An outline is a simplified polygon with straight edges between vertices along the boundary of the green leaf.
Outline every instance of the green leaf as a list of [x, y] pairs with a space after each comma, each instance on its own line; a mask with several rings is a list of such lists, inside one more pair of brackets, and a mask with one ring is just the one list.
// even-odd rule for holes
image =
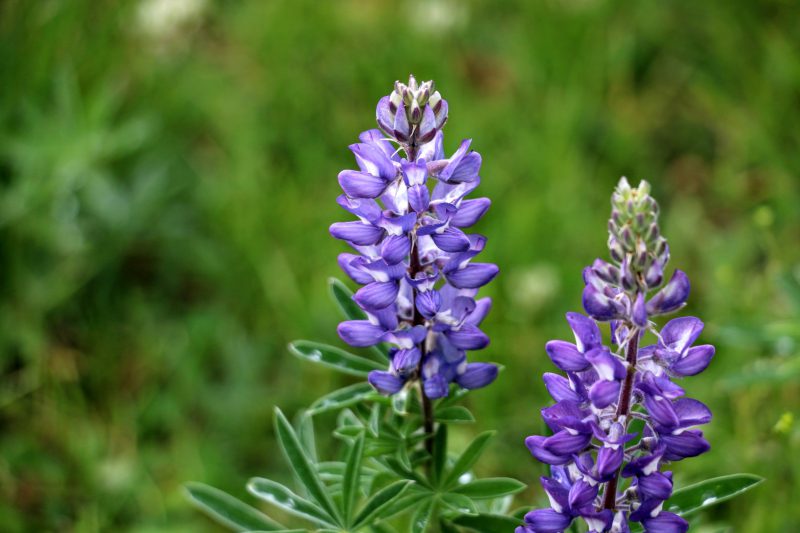
[[461, 531], [451, 523], [444, 520], [440, 518], [439, 525], [441, 533], [461, 533]]
[[352, 529], [357, 529], [366, 525], [376, 516], [378, 516], [384, 508], [389, 506], [395, 498], [399, 497], [414, 482], [406, 480], [400, 480], [384, 488], [379, 491], [369, 499], [354, 521]]
[[402, 443], [396, 439], [383, 437], [378, 438], [369, 438], [366, 443], [365, 450], [365, 455], [369, 457], [376, 457], [391, 454], [395, 451], [398, 446], [402, 445]]
[[453, 492], [443, 493], [441, 501], [453, 510], [461, 514], [479, 514], [475, 505], [472, 499], [464, 495]]
[[353, 292], [342, 282], [336, 278], [329, 278], [329, 286], [334, 300], [342, 312], [345, 318], [351, 320], [362, 320], [367, 318], [364, 312], [352, 298]]
[[304, 340], [298, 340], [289, 344], [289, 350], [295, 355], [303, 359], [329, 367], [351, 375], [366, 377], [371, 370], [384, 369], [384, 365], [363, 357], [355, 355], [330, 345]]
[[363, 432], [356, 440], [351, 447], [348, 456], [343, 479], [343, 486], [342, 507], [344, 519], [346, 524], [350, 524], [350, 520], [358, 493], [365, 438]]
[[308, 408], [307, 413], [312, 416], [326, 412], [347, 407], [360, 402], [374, 395], [374, 389], [367, 383], [362, 382], [339, 389], [328, 394], [318, 399]]
[[522, 491], [526, 488], [526, 485], [512, 478], [486, 478], [472, 481], [464, 485], [458, 486], [451, 491], [468, 496], [473, 500], [490, 499], [497, 498]]
[[374, 403], [372, 408], [368, 422], [368, 428], [370, 432], [373, 436], [378, 437], [379, 435], [380, 424], [382, 413], [382, 405], [378, 403]]
[[372, 533], [398, 533], [395, 529], [389, 525], [381, 522], [376, 523], [372, 525], [371, 524], [370, 529]]
[[763, 482], [764, 478], [756, 475], [743, 473], [729, 475], [705, 480], [675, 491], [672, 496], [664, 505], [664, 509], [678, 514], [682, 516], [686, 516], [717, 504], [731, 499], [753, 488]]
[[428, 529], [428, 524], [430, 523], [435, 502], [435, 498], [429, 498], [424, 501], [417, 509], [412, 517], [410, 524], [410, 533], [425, 533]]
[[301, 445], [292, 427], [279, 408], [275, 408], [275, 427], [278, 440], [286, 458], [293, 470], [312, 498], [326, 511], [331, 522], [337, 525], [341, 525], [341, 520], [326, 488], [318, 476], [316, 471]]
[[[276, 533], [308, 533], [308, 530], [302, 529], [282, 529], [275, 532]], [[266, 530], [253, 530], [251, 531], [247, 531], [247, 533], [262, 533]], [[320, 533], [327, 531], [329, 532], [332, 530], [319, 530]], [[340, 533], [337, 531], [333, 531], [333, 533]]]
[[462, 406], [454, 406], [435, 410], [435, 421], [443, 423], [470, 423], [475, 422], [475, 419], [471, 412], [466, 408]]
[[432, 483], [437, 486], [442, 477], [442, 475], [446, 461], [447, 455], [447, 426], [444, 424], [439, 424], [438, 428], [435, 433], [433, 439], [433, 454]]
[[383, 508], [381, 512], [381, 520], [386, 520], [398, 514], [416, 508], [416, 504], [425, 499], [429, 500], [435, 497], [433, 493], [427, 490], [420, 490], [420, 485], [413, 486], [402, 495], [394, 500], [391, 504]]
[[[351, 320], [362, 320], [367, 318], [365, 313], [356, 303], [353, 299], [353, 292], [342, 282], [336, 278], [329, 278], [329, 284], [332, 297], [346, 319]], [[370, 351], [374, 353], [383, 361], [388, 361], [388, 349], [385, 344], [380, 344], [370, 348]]]
[[285, 527], [254, 508], [242, 502], [236, 498], [216, 488], [200, 483], [191, 482], [185, 485], [185, 489], [190, 500], [196, 507], [221, 524], [237, 531], [248, 531], [252, 530], [273, 531], [285, 530]]
[[486, 448], [490, 440], [494, 435], [495, 431], [488, 431], [477, 436], [470, 444], [457, 460], [450, 471], [443, 485], [447, 487], [457, 482], [460, 476], [469, 471]]
[[299, 496], [286, 487], [269, 479], [259, 478], [253, 478], [246, 484], [249, 492], [263, 501], [276, 505], [288, 513], [311, 521], [326, 527], [332, 527], [336, 526], [326, 512], [316, 504]]
[[317, 461], [315, 434], [312, 416], [306, 412], [301, 412], [296, 421], [296, 431], [300, 442], [312, 461], [313, 462]]
[[518, 526], [522, 525], [522, 521], [510, 517], [490, 514], [481, 514], [477, 515], [462, 515], [452, 520], [455, 524], [460, 525], [481, 533], [492, 532], [498, 532], [511, 531]]

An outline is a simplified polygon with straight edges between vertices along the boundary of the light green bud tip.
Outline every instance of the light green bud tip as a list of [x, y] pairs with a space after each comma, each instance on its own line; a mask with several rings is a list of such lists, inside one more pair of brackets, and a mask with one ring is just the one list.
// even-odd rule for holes
[[632, 187], [626, 178], [622, 176], [612, 196], [612, 210], [609, 225], [609, 246], [613, 258], [621, 263], [627, 256], [626, 265], [633, 273], [645, 273], [657, 260], [665, 264], [667, 251], [666, 241], [661, 235], [658, 223], [659, 208], [654, 198], [650, 196], [651, 186], [647, 181], [642, 180], [636, 188]]

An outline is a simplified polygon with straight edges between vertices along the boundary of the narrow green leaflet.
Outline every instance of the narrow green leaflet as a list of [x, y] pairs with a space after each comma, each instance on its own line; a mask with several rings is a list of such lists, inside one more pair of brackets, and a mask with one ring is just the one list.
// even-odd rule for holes
[[266, 531], [282, 531], [286, 528], [259, 511], [234, 497], [216, 488], [200, 483], [187, 483], [185, 489], [190, 500], [196, 507], [224, 526], [239, 531], [261, 530]]
[[[282, 529], [275, 532], [276, 533], [308, 533], [308, 530], [302, 529]], [[270, 530], [254, 530], [252, 531], [247, 531], [247, 533], [262, 533]], [[329, 530], [319, 530], [320, 533], [327, 531], [331, 531]], [[334, 531], [333, 533], [339, 533]]]
[[442, 494], [441, 499], [442, 503], [460, 514], [470, 514], [474, 515], [479, 513], [472, 499], [464, 495], [452, 492]]
[[472, 481], [464, 485], [459, 486], [453, 489], [452, 492], [462, 494], [474, 500], [489, 499], [493, 499], [523, 491], [526, 485], [512, 478], [486, 478]]
[[369, 384], [364, 382], [348, 386], [334, 391], [318, 399], [308, 408], [307, 413], [312, 416], [330, 411], [339, 409], [353, 405], [369, 398], [374, 395], [374, 390]]
[[[362, 320], [367, 318], [364, 312], [355, 302], [352, 298], [353, 293], [346, 285], [336, 278], [329, 278], [329, 284], [332, 296], [335, 302], [342, 312], [343, 316], [349, 320]], [[382, 360], [388, 360], [388, 350], [385, 345], [380, 344], [370, 348], [370, 351], [374, 353]]]
[[456, 527], [452, 524], [441, 519], [439, 520], [439, 526], [441, 533], [461, 533], [461, 530]]
[[280, 445], [291, 467], [310, 495], [322, 508], [327, 514], [332, 524], [341, 525], [340, 518], [327, 490], [318, 476], [317, 472], [301, 445], [291, 425], [280, 410], [275, 408], [275, 427]]
[[247, 488], [250, 493], [262, 500], [275, 505], [287, 512], [293, 515], [310, 520], [325, 527], [335, 527], [326, 513], [319, 506], [297, 495], [286, 487], [278, 483], [268, 479], [260, 478], [253, 478], [248, 483]]
[[379, 515], [384, 508], [390, 506], [394, 498], [398, 497], [414, 482], [406, 480], [400, 480], [380, 490], [368, 500], [364, 507], [357, 516], [353, 523], [352, 529], [357, 529], [369, 523], [375, 517]]
[[665, 503], [664, 508], [683, 516], [689, 515], [706, 508], [731, 499], [753, 488], [763, 482], [764, 478], [756, 475], [740, 473], [708, 479], [675, 491], [670, 499]]
[[371, 360], [345, 351], [333, 346], [306, 340], [297, 340], [289, 344], [290, 352], [302, 359], [323, 365], [351, 375], [366, 377], [371, 370], [384, 369], [384, 365]]
[[381, 520], [386, 520], [394, 516], [411, 509], [416, 509], [418, 503], [424, 500], [430, 500], [435, 497], [434, 493], [427, 490], [420, 490], [420, 485], [412, 486], [412, 487], [399, 497], [394, 500], [391, 504], [384, 507], [381, 512]]
[[377, 437], [379, 436], [380, 424], [382, 413], [382, 405], [378, 403], [373, 404], [367, 426], [370, 432], [373, 436]]
[[314, 429], [312, 416], [306, 412], [302, 412], [297, 416], [295, 425], [297, 434], [300, 441], [312, 462], [316, 463], [318, 459], [317, 457], [315, 433]]
[[439, 424], [439, 425], [433, 438], [433, 456], [432, 481], [434, 484], [438, 485], [443, 473], [447, 457], [447, 424]]
[[473, 515], [463, 515], [451, 520], [456, 524], [481, 533], [492, 532], [509, 532], [522, 525], [522, 521], [514, 518], [505, 516], [488, 514]]
[[352, 320], [359, 320], [366, 319], [366, 314], [356, 303], [352, 298], [353, 292], [342, 282], [336, 278], [329, 278], [329, 286], [334, 300], [340, 308], [346, 318]]
[[486, 448], [490, 440], [494, 435], [495, 431], [489, 431], [478, 435], [461, 455], [453, 466], [443, 484], [443, 486], [447, 487], [457, 482], [460, 476], [467, 472], [475, 463]]
[[377, 523], [372, 525], [371, 524], [370, 529], [372, 533], [397, 533], [397, 531], [393, 528], [387, 524], [380, 522]]
[[416, 510], [411, 520], [410, 527], [410, 533], [423, 533], [427, 531], [427, 527], [431, 519], [435, 502], [435, 498], [429, 498], [422, 503]]
[[345, 523], [349, 524], [353, 509], [358, 495], [361, 467], [365, 437], [363, 432], [355, 441], [351, 447], [348, 456], [343, 478], [343, 484], [342, 509]]
[[462, 406], [454, 406], [435, 410], [435, 419], [437, 422], [448, 423], [470, 423], [475, 422], [475, 419], [471, 412], [466, 408]]

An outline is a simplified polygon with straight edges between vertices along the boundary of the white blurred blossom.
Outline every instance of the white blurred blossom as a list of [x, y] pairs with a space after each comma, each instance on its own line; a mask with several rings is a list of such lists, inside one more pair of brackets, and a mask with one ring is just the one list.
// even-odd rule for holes
[[524, 270], [520, 270], [512, 274], [512, 278], [506, 286], [510, 288], [508, 297], [516, 308], [529, 312], [538, 311], [551, 302], [558, 291], [560, 282], [557, 270], [552, 264], [540, 263]]
[[163, 40], [172, 38], [200, 21], [207, 6], [207, 0], [142, 0], [137, 11], [137, 27], [144, 34], [156, 40]]
[[452, 30], [464, 26], [469, 16], [468, 6], [466, 2], [450, 0], [416, 0], [409, 3], [409, 10], [412, 15], [413, 27], [419, 30], [434, 33]]

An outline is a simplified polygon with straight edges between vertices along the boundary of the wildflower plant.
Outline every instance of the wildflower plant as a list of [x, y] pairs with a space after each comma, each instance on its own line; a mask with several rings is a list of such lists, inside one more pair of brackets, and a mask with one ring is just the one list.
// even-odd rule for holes
[[[676, 269], [667, 283], [663, 283], [671, 251], [658, 226], [658, 205], [650, 195], [650, 185], [643, 181], [635, 189], [622, 177], [613, 195], [608, 244], [611, 262], [598, 259], [584, 270], [583, 306], [588, 316], [569, 312], [566, 317], [576, 342], [553, 340], [546, 344], [547, 355], [564, 374], [545, 373], [542, 380], [555, 403], [540, 412], [551, 434], [529, 436], [525, 442], [534, 458], [551, 466], [549, 475], [540, 479], [551, 506], [528, 512], [516, 533], [559, 533], [582, 522], [589, 531], [621, 533], [642, 530], [654, 533], [682, 533], [690, 528], [685, 516], [751, 488], [761, 480], [747, 473], [708, 480], [673, 494], [672, 463], [706, 453], [711, 447], [698, 427], [711, 421], [712, 413], [701, 401], [687, 397], [677, 381], [703, 372], [716, 354], [713, 345], [697, 344], [704, 327], [702, 320], [689, 316], [671, 319], [660, 329], [654, 319], [681, 309], [689, 298], [690, 284], [686, 273]], [[598, 323], [610, 323], [610, 346], [604, 343]], [[650, 333], [654, 343], [641, 346]]]
[[[567, 314], [576, 342], [550, 341], [545, 352], [566, 375], [544, 374], [545, 386], [556, 403], [541, 410], [551, 435], [527, 437], [526, 443], [534, 457], [551, 466], [551, 475], [541, 480], [551, 508], [510, 510], [513, 495], [526, 487], [510, 477], [477, 479], [472, 470], [494, 433], [483, 432], [457, 454], [448, 449], [448, 426], [475, 421], [469, 410], [458, 403], [471, 391], [494, 383], [500, 369], [495, 364], [475, 361], [467, 353], [488, 347], [489, 337], [479, 328], [491, 307], [491, 300], [477, 293], [499, 273], [496, 265], [476, 260], [487, 244], [484, 235], [466, 233], [489, 209], [490, 199], [470, 196], [480, 184], [481, 157], [466, 139], [450, 157], [445, 156], [442, 130], [448, 118], [448, 104], [430, 82], [418, 83], [412, 75], [407, 84], [397, 82], [391, 94], [380, 99], [376, 113], [378, 128], [363, 132], [351, 147], [357, 169], [342, 170], [337, 177], [343, 192], [336, 201], [353, 218], [330, 225], [330, 234], [352, 248], [337, 257], [341, 269], [358, 287], [355, 293], [339, 280], [330, 280], [331, 294], [344, 316], [336, 332], [360, 354], [312, 341], [295, 341], [288, 346], [295, 356], [362, 379], [320, 398], [291, 420], [275, 409], [275, 436], [299, 486], [295, 490], [272, 479], [252, 478], [246, 489], [273, 509], [269, 515], [213, 487], [193, 482], [186, 487], [190, 498], [198, 507], [224, 525], [238, 531], [327, 532], [476, 532], [558, 533], [577, 526], [579, 517], [591, 532], [628, 532], [640, 529], [655, 533], [681, 533], [689, 528], [684, 516], [747, 490], [761, 480], [755, 476], [741, 475], [711, 479], [673, 494], [673, 479], [668, 464], [705, 453], [710, 447], [697, 426], [711, 421], [709, 408], [690, 397], [672, 380], [701, 373], [715, 356], [712, 345], [696, 344], [704, 324], [692, 316], [670, 320], [660, 331], [653, 319], [683, 308], [689, 294], [689, 278], [678, 270], [663, 284], [670, 250], [657, 225], [658, 209], [645, 182], [633, 190], [623, 178], [614, 194], [609, 243], [612, 262], [598, 260], [584, 271], [584, 314]], [[314, 434], [314, 417], [335, 413], [334, 434], [323, 443], [336, 452], [322, 458]], [[598, 322], [610, 322], [611, 348], [604, 345]], [[648, 332], [656, 341], [639, 347]]]
[[[491, 384], [499, 373], [496, 364], [468, 361], [467, 352], [486, 348], [490, 339], [479, 327], [491, 307], [491, 300], [476, 294], [499, 273], [496, 265], [475, 260], [487, 242], [482, 235], [464, 233], [488, 211], [490, 199], [468, 197], [480, 184], [481, 157], [466, 139], [451, 156], [445, 157], [442, 130], [448, 117], [448, 104], [430, 82], [418, 83], [412, 75], [407, 84], [397, 82], [393, 91], [378, 102], [376, 116], [379, 129], [366, 130], [351, 147], [357, 168], [342, 171], [337, 178], [344, 192], [336, 202], [355, 219], [335, 223], [329, 228], [332, 236], [347, 243], [352, 250], [339, 255], [338, 263], [349, 278], [360, 286], [353, 294], [344, 282], [331, 280], [331, 292], [345, 318], [337, 328], [340, 338], [352, 347], [364, 349], [362, 355], [312, 341], [294, 341], [289, 348], [293, 354], [364, 380], [321, 397], [297, 417], [294, 424], [276, 408], [275, 432], [281, 448], [301, 487], [298, 493], [272, 479], [254, 478], [248, 484], [249, 493], [276, 508], [272, 517], [219, 490], [195, 482], [187, 486], [191, 501], [223, 524], [237, 530], [354, 532], [433, 531], [512, 531], [521, 521], [507, 514], [512, 496], [526, 486], [510, 478], [476, 479], [471, 469], [488, 445], [493, 432], [480, 433], [462, 452], [451, 454], [447, 444], [448, 426], [475, 421], [468, 409], [458, 403], [471, 391]], [[313, 418], [326, 413], [337, 413], [333, 437], [343, 443], [339, 454], [323, 460], [316, 451]], [[288, 527], [281, 522], [293, 517], [299, 525]]]

